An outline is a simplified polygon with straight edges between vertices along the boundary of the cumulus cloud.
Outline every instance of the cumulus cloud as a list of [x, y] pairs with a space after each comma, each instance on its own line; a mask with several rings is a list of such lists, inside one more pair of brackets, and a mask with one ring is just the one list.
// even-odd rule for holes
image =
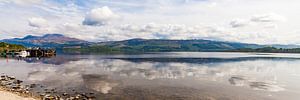
[[82, 25], [73, 23], [66, 23], [64, 24], [63, 25], [63, 30], [65, 31], [69, 31], [74, 32], [75, 31], [79, 31], [84, 28]]
[[251, 21], [256, 22], [279, 22], [287, 20], [286, 19], [286, 18], [280, 15], [272, 13], [268, 13], [270, 14], [264, 14], [256, 15], [252, 16]]
[[238, 28], [253, 25], [251, 26], [261, 27], [267, 29], [274, 28], [272, 29], [277, 28], [278, 21], [279, 22], [283, 22], [287, 20], [286, 18], [277, 14], [271, 13], [267, 13], [269, 14], [260, 14], [254, 15], [249, 18], [245, 19], [235, 19], [231, 21], [230, 21], [229, 25], [233, 28]]
[[119, 16], [109, 9], [109, 7], [105, 6], [101, 8], [92, 9], [86, 16], [83, 22], [81, 23], [84, 25], [99, 26], [108, 24], [111, 20], [117, 19]]
[[48, 21], [43, 18], [39, 17], [32, 17], [34, 18], [29, 18], [28, 22], [29, 26], [40, 28], [48, 26]]
[[[280, 43], [295, 43], [298, 39], [292, 39], [296, 41], [291, 41], [291, 35], [296, 34], [297, 28], [299, 26], [296, 22], [299, 20], [297, 14], [291, 13], [279, 13], [283, 15], [273, 14], [264, 14], [264, 12], [271, 12], [276, 9], [274, 13], [281, 12], [296, 12], [294, 8], [298, 8], [295, 2], [276, 1], [266, 0], [261, 1], [227, 0], [190, 0], [187, 2], [182, 2], [183, 0], [125, 0], [104, 1], [100, 0], [96, 1], [85, 0], [79, 3], [75, 1], [59, 2], [55, 0], [0, 0], [1, 17], [0, 22], [4, 23], [0, 27], [0, 32], [8, 37], [0, 37], [3, 39], [9, 37], [22, 37], [28, 34], [40, 35], [47, 33], [61, 33], [65, 35], [91, 41], [98, 41], [121, 40], [134, 38], [161, 39], [211, 39], [223, 41], [224, 40], [229, 41], [253, 43]], [[37, 21], [32, 18], [30, 22], [28, 19], [33, 16], [39, 16], [49, 21]], [[283, 17], [287, 15], [289, 20], [296, 20], [288, 23], [278, 23], [287, 19]], [[26, 4], [35, 4], [32, 6], [20, 6], [21, 2], [29, 2]], [[115, 22], [119, 15], [122, 16], [122, 20]], [[258, 15], [250, 16], [257, 11]], [[232, 18], [244, 18], [240, 19], [232, 20]], [[91, 26], [102, 26], [100, 27], [89, 27]], [[100, 8], [92, 9], [95, 7], [102, 7]], [[250, 15], [245, 19], [245, 15]], [[118, 13], [114, 12], [115, 8]], [[273, 40], [278, 40], [277, 42]]]
[[247, 26], [249, 23], [247, 20], [241, 19], [237, 19], [233, 20], [229, 23], [231, 27], [233, 27], [234, 28]]
[[[262, 43], [268, 40], [273, 38], [266, 37], [270, 34], [265, 34], [265, 32], [254, 32], [250, 33], [250, 32], [242, 34], [240, 33], [236, 33], [235, 30], [230, 30], [227, 28], [220, 26], [199, 25], [191, 26], [183, 24], [168, 24], [152, 23], [147, 24], [137, 25], [135, 24], [113, 25], [107, 25], [100, 27], [91, 27], [84, 25], [76, 25], [78, 24], [70, 25], [66, 24], [56, 31], [54, 32], [63, 33], [68, 36], [90, 41], [116, 41], [130, 39], [134, 38], [155, 39], [204, 39], [224, 41], [231, 41], [238, 42], [242, 41], [248, 43]], [[275, 41], [269, 41], [273, 43]]]

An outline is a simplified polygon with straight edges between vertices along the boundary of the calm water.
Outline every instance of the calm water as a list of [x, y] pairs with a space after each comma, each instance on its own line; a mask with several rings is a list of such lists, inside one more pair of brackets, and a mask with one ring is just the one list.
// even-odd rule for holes
[[0, 73], [11, 75], [23, 80], [27, 83], [37, 83], [45, 85], [50, 88], [56, 88], [60, 91], [68, 91], [72, 89], [79, 91], [92, 91], [97, 93], [98, 99], [126, 99], [130, 100], [135, 99], [192, 99], [197, 100], [201, 99], [208, 100], [287, 100], [299, 100], [300, 96], [300, 54], [294, 54], [250, 53], [242, 53], [194, 52], [186, 52], [178, 53], [174, 52], [172, 53], [156, 53], [137, 55], [61, 55], [51, 58], [44, 58], [0, 59]]

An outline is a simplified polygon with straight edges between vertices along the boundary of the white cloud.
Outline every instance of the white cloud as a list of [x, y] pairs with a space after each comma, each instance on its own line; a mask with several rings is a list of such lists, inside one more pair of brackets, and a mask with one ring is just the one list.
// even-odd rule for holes
[[273, 29], [279, 27], [277, 26], [279, 25], [270, 23], [268, 24], [267, 24], [263, 27], [268, 28], [269, 28]]
[[0, 0], [0, 2], [7, 3], [13, 3], [19, 5], [23, 5], [24, 6], [28, 5], [41, 3], [43, 0]]
[[64, 24], [63, 24], [65, 32], [66, 31], [74, 31], [72, 32], [77, 31], [81, 31], [79, 30], [83, 29], [83, 26], [79, 24], [70, 23], [66, 23]]
[[[28, 34], [39, 35], [47, 33], [61, 33], [65, 35], [91, 41], [98, 41], [119, 40], [135, 38], [142, 38], [189, 39], [209, 39], [229, 41], [266, 44], [269, 43], [300, 43], [300, 41], [289, 36], [294, 36], [299, 37], [297, 32], [299, 28], [299, 14], [297, 13], [298, 5], [298, 1], [293, 0], [289, 2], [276, 0], [199, 0], [190, 0], [186, 2], [183, 0], [105, 0], [92, 1], [86, 0], [79, 2], [71, 1], [71, 0], [60, 2], [53, 0], [0, 0], [0, 20], [3, 24], [0, 25], [0, 32], [4, 37], [0, 37], [1, 39], [9, 37], [22, 37]], [[28, 2], [29, 6], [23, 6], [16, 2]], [[39, 18], [32, 18], [28, 21], [31, 16], [39, 16]], [[123, 20], [114, 20], [121, 16]], [[273, 12], [268, 14], [265, 12]], [[288, 19], [292, 21], [284, 21]], [[92, 27], [94, 26], [102, 26], [100, 27]], [[253, 16], [253, 14], [259, 14]]]
[[86, 16], [83, 22], [84, 25], [92, 25], [92, 26], [94, 25], [99, 26], [108, 24], [110, 21], [115, 19], [119, 17], [118, 15], [113, 12], [106, 6], [105, 6], [101, 8], [92, 9]]
[[270, 29], [274, 29], [278, 27], [277, 23], [278, 24], [280, 22], [285, 22], [287, 19], [284, 17], [274, 13], [269, 13], [267, 14], [260, 14], [254, 15], [247, 19], [236, 19], [232, 20], [229, 24], [232, 28], [235, 28], [246, 27], [244, 26], [251, 27], [249, 26], [253, 27], [258, 28], [262, 27], [260, 28]]
[[241, 19], [236, 19], [234, 20], [233, 20], [229, 23], [231, 27], [235, 28], [247, 26], [249, 23], [247, 20]]
[[34, 18], [29, 18], [28, 22], [29, 26], [40, 28], [48, 26], [48, 21], [43, 18], [39, 17], [32, 17]]
[[286, 18], [280, 15], [272, 13], [268, 14], [266, 14], [256, 15], [252, 16], [251, 21], [256, 22], [277, 22], [286, 21]]

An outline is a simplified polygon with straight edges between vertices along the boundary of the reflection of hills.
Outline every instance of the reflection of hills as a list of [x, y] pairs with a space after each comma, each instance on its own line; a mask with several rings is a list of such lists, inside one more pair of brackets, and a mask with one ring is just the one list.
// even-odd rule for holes
[[98, 56], [92, 55], [88, 56], [80, 55], [58, 55], [54, 57], [28, 57], [24, 58], [20, 57], [7, 57], [13, 59], [26, 61], [28, 63], [37, 63], [50, 64], [59, 65], [67, 63], [73, 61], [78, 61], [82, 59], [96, 59], [101, 60], [106, 59], [110, 59], [114, 60], [114, 59], [118, 60], [122, 60], [131, 62], [136, 63], [146, 62], [155, 63], [155, 62], [162, 63], [182, 63], [201, 64], [220, 63], [238, 62], [242, 61], [246, 61], [265, 60], [270, 60], [274, 61], [285, 60], [300, 60], [300, 58], [286, 57], [240, 57], [226, 58], [214, 57], [210, 58], [206, 57], [199, 58], [191, 57], [152, 57], [139, 57], [131, 56], [119, 57], [108, 55], [110, 56], [102, 56], [104, 55]]
[[234, 62], [245, 61], [262, 60], [298, 60], [296, 59], [300, 60], [299, 58], [295, 58], [277, 57], [240, 57], [236, 58], [114, 58], [112, 59], [117, 59], [124, 60], [132, 62], [158, 62], [165, 63], [163, 62], [170, 63], [174, 62], [177, 63], [188, 63], [201, 64], [218, 63]]
[[41, 58], [35, 57], [21, 58], [21, 60], [23, 60], [27, 62], [28, 63], [37, 63], [50, 64], [59, 65], [64, 64], [71, 61], [76, 61], [80, 60], [80, 58], [75, 56], [70, 57], [66, 56], [64, 56], [60, 55], [62, 56], [48, 57], [39, 57]]
[[[45, 64], [43, 68], [37, 67], [32, 67], [35, 69], [29, 73], [28, 78], [32, 81], [39, 81], [42, 83], [46, 83], [47, 86], [59, 86], [76, 87], [82, 85], [86, 88], [106, 94], [112, 89], [122, 85], [122, 79], [126, 80], [129, 79], [145, 79], [149, 80], [172, 79], [180, 79], [189, 78], [212, 81], [229, 82], [233, 85], [246, 87], [254, 89], [272, 91], [279, 91], [284, 90], [280, 83], [277, 83], [277, 79], [278, 73], [282, 75], [287, 72], [290, 74], [294, 72], [300, 72], [293, 69], [300, 64], [300, 60], [293, 58], [250, 58], [179, 58], [131, 58], [105, 59], [92, 57], [87, 59], [81, 59], [77, 61], [73, 61], [59, 65], [59, 67]], [[209, 64], [197, 64], [200, 63], [218, 63], [213, 65]], [[86, 58], [85, 56], [80, 58]]]

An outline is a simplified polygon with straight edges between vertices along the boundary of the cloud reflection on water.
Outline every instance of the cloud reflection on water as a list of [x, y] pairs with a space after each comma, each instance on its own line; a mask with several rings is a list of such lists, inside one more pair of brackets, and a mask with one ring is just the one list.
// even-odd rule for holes
[[[107, 93], [115, 87], [119, 85], [122, 80], [126, 80], [126, 78], [140, 78], [149, 80], [162, 79], [173, 79], [194, 78], [196, 82], [197, 80], [208, 81], [215, 81], [228, 83], [237, 86], [242, 86], [251, 88], [257, 90], [276, 91], [280, 91], [284, 90], [283, 83], [284, 80], [279, 80], [278, 75], [284, 76], [292, 74], [298, 74], [293, 70], [300, 70], [294, 67], [300, 63], [299, 61], [293, 61], [293, 63], [289, 63], [289, 61], [256, 60], [225, 63], [211, 64], [176, 63], [174, 62], [169, 63], [167, 62], [133, 62], [124, 60], [112, 59], [82, 59], [77, 61], [73, 61], [60, 65], [50, 65], [40, 68], [36, 68], [29, 74], [28, 79], [33, 81], [37, 81], [45, 83], [51, 83], [52, 85], [63, 86], [74, 86], [74, 87], [82, 85], [100, 92], [103, 93]], [[118, 77], [120, 79], [115, 79], [111, 76]], [[286, 67], [287, 65], [292, 67]]]
[[85, 86], [89, 88], [102, 93], [105, 94], [109, 93], [109, 92], [111, 89], [119, 84], [118, 82], [109, 78], [109, 76], [105, 75], [90, 74], [88, 75], [84, 75], [81, 77], [85, 80], [84, 81]]

